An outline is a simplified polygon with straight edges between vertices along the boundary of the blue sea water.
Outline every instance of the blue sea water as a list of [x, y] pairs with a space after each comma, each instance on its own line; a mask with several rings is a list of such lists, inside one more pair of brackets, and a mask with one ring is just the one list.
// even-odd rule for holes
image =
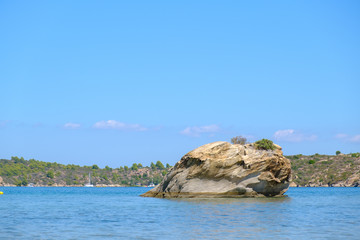
[[285, 198], [256, 199], [252, 198], [234, 199], [180, 199], [174, 200], [139, 197], [150, 188], [70, 188], [36, 187], [30, 188], [0, 187], [0, 191], [5, 192], [0, 197], [0, 239], [173, 239], [325, 239], [360, 239], [360, 188], [290, 188]]

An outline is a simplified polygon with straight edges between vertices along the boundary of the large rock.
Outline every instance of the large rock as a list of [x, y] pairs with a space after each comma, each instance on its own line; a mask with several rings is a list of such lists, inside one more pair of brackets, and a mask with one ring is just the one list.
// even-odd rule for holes
[[275, 150], [257, 150], [253, 144], [242, 145], [225, 142], [214, 142], [202, 146], [186, 154], [169, 172], [158, 186], [142, 195], [146, 197], [173, 198], [186, 197], [265, 197], [282, 196], [288, 189], [291, 176], [291, 170], [290, 161], [283, 156], [280, 145], [275, 145]]

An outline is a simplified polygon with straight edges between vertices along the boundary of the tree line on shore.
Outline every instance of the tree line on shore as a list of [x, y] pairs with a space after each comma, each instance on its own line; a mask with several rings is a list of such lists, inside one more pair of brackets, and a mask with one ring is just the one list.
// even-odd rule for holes
[[[91, 173], [91, 179], [93, 184], [100, 186], [146, 186], [152, 183], [157, 185], [172, 167], [168, 164], [164, 164], [159, 161], [150, 164], [150, 166], [144, 166], [140, 163], [134, 163], [130, 166], [121, 166], [117, 168], [112, 168], [108, 166], [101, 168], [95, 164], [91, 166], [82, 166], [71, 164], [66, 165], [53, 162], [45, 162], [32, 159], [26, 160], [22, 157], [12, 157], [10, 160], [0, 159], [0, 186], [26, 186], [31, 183], [36, 186], [81, 186], [89, 181], [88, 174]], [[344, 154], [337, 150], [335, 155], [326, 155], [316, 154], [307, 156], [302, 154], [286, 156], [291, 162], [293, 181], [293, 185], [302, 186], [356, 186], [360, 185], [360, 153], [354, 153]], [[268, 147], [271, 151], [272, 142], [269, 140], [261, 140], [255, 143], [263, 149]], [[237, 139], [232, 140], [232, 144], [246, 144], [246, 139], [238, 137]]]
[[164, 165], [160, 160], [155, 163], [151, 162], [150, 166], [144, 166], [140, 163], [134, 163], [130, 166], [121, 166], [117, 168], [112, 168], [108, 166], [101, 168], [95, 164], [91, 166], [81, 166], [73, 164], [61, 164], [54, 162], [45, 162], [33, 159], [26, 160], [22, 157], [18, 157], [14, 156], [10, 160], [4, 159], [0, 159], [0, 185], [19, 186], [26, 186], [31, 183], [36, 186], [80, 186], [89, 181], [88, 174], [91, 173], [91, 182], [97, 185], [145, 186], [153, 183], [158, 184], [167, 173], [171, 167], [168, 163]]

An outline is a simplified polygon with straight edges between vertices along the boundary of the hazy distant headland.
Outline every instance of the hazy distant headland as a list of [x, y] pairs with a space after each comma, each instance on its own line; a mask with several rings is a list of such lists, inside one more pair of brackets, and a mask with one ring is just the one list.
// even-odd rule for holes
[[[114, 186], [120, 187], [133, 186], [147, 186], [152, 183], [158, 184], [171, 168], [169, 164], [164, 165], [159, 161], [148, 166], [144, 166], [135, 163], [131, 166], [122, 166], [118, 168], [111, 168], [107, 166], [104, 168], [100, 168], [96, 165], [88, 166], [82, 166], [71, 164], [66, 165], [53, 162], [45, 162], [32, 159], [26, 160], [21, 157], [13, 157], [9, 160], [3, 159], [0, 160], [0, 186], [27, 186], [31, 183], [35, 186], [82, 186], [88, 182], [88, 174], [91, 173], [91, 180], [94, 185], [99, 187]], [[336, 155], [326, 155], [316, 154], [307, 156], [302, 154], [286, 156], [291, 162], [292, 174], [292, 182], [290, 186], [309, 187], [356, 187], [360, 185], [360, 153], [343, 154], [339, 153]]]

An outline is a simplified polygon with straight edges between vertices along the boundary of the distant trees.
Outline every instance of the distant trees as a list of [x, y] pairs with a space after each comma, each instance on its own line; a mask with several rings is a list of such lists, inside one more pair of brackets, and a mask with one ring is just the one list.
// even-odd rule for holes
[[51, 179], [53, 179], [55, 175], [53, 170], [49, 170], [46, 174], [47, 177]]
[[15, 184], [17, 187], [26, 186], [28, 185], [28, 181], [26, 177], [22, 178], [24, 179], [17, 179], [15, 182]]
[[110, 184], [135, 185], [148, 185], [150, 182], [156, 184], [162, 181], [163, 178], [171, 167], [169, 163], [163, 164], [161, 161], [151, 162], [150, 168], [140, 163], [134, 163], [128, 167], [129, 166], [122, 166], [114, 169], [108, 166], [101, 168], [95, 164], [87, 166], [82, 166], [71, 164], [66, 165], [57, 163], [39, 161], [34, 159], [26, 160], [21, 157], [12, 157], [11, 160], [0, 159], [0, 175], [5, 183], [18, 186], [27, 186], [29, 182], [42, 186], [50, 186], [55, 184], [78, 185], [82, 185], [88, 181], [88, 174], [91, 173], [91, 181], [95, 184]]
[[12, 156], [11, 159], [13, 161], [16, 163], [20, 163], [25, 164], [26, 162], [26, 160], [22, 157], [20, 158], [16, 156]]
[[337, 152], [336, 150], [336, 155], [338, 155], [342, 153], [338, 150]]
[[161, 170], [166, 168], [164, 166], [161, 162], [162, 161], [157, 161], [156, 163], [156, 167]]
[[159, 175], [160, 174], [155, 174], [153, 178], [153, 182], [155, 185], [160, 183], [162, 180], [163, 176]]
[[29, 185], [28, 184], [28, 182], [27, 178], [24, 178], [22, 181], [22, 185], [25, 186]]
[[17, 187], [21, 187], [22, 185], [22, 181], [20, 180], [16, 180], [15, 184]]
[[[79, 168], [81, 167], [79, 165], [69, 164], [64, 167], [67, 169], [75, 170]], [[48, 164], [47, 165], [48, 168], [52, 167], [56, 167], [56, 165], [52, 165], [50, 164], [52, 163]], [[95, 166], [97, 166], [96, 164]]]
[[131, 168], [133, 170], [138, 170], [138, 165], [135, 163], [134, 163]]
[[99, 177], [101, 178], [107, 182], [108, 182], [108, 178], [106, 174], [103, 174]]
[[[157, 161], [155, 165], [153, 162], [151, 162], [150, 167], [153, 171], [157, 169], [161, 170], [165, 169], [165, 168], [161, 161]], [[170, 166], [168, 163], [167, 166]]]
[[152, 170], [156, 170], [156, 165], [152, 162], [151, 162], [150, 166]]
[[112, 180], [113, 182], [117, 182], [119, 179], [119, 175], [115, 173], [113, 173], [112, 176]]

